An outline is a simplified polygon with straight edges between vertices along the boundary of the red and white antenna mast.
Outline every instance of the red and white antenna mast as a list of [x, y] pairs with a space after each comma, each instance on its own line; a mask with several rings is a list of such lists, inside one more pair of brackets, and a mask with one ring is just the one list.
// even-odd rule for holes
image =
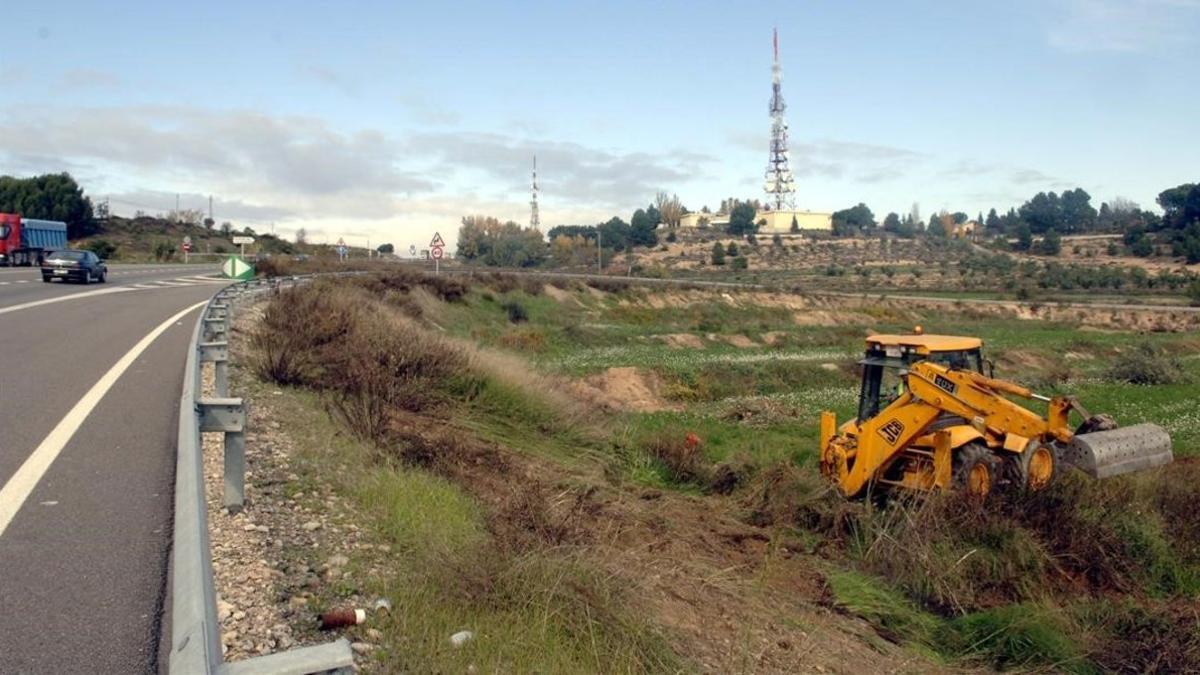
[[788, 126], [784, 116], [786, 105], [781, 94], [782, 71], [779, 59], [777, 28], [773, 33], [772, 94], [769, 109], [771, 122], [770, 129], [770, 149], [768, 165], [765, 174], [764, 190], [767, 195], [767, 203], [773, 203], [775, 210], [794, 207], [795, 181], [789, 166], [788, 135]]

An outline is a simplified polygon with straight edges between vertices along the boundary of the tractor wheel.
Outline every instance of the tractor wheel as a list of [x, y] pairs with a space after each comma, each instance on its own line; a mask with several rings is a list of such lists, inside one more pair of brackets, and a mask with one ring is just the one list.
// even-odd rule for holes
[[1053, 483], [1058, 473], [1058, 452], [1053, 446], [1039, 443], [1031, 444], [1023, 453], [1008, 455], [1004, 461], [1006, 472], [1011, 486], [1035, 491], [1044, 489]]
[[955, 488], [964, 492], [973, 498], [981, 500], [988, 496], [997, 483], [998, 473], [997, 457], [984, 445], [976, 443], [968, 443], [960, 448], [955, 454], [953, 461], [953, 481]]

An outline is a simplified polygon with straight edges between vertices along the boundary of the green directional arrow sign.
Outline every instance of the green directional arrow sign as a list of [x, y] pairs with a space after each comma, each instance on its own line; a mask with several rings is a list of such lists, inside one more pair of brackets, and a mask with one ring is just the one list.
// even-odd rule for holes
[[222, 272], [225, 277], [233, 279], [246, 280], [253, 278], [254, 274], [254, 267], [235, 254], [226, 259], [222, 266]]

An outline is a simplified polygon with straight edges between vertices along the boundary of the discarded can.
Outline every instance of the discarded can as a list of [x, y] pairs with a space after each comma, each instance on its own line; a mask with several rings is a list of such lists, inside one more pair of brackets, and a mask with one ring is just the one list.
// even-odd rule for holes
[[332, 610], [320, 615], [321, 628], [326, 630], [361, 624], [365, 622], [366, 618], [366, 611], [362, 609], [344, 608], [341, 608]]
[[464, 630], [450, 636], [449, 640], [454, 647], [460, 647], [462, 646], [473, 638], [473, 632]]
[[392, 606], [389, 600], [385, 598], [378, 598], [373, 604], [373, 610], [377, 612], [391, 612]]

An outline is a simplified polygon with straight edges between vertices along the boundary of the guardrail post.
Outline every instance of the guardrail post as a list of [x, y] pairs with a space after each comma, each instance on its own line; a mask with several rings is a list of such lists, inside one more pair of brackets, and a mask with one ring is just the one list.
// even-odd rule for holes
[[223, 504], [232, 514], [240, 511], [244, 507], [245, 453], [245, 428], [247, 415], [246, 406], [241, 398], [219, 397], [221, 398], [202, 398], [196, 403], [200, 416], [201, 432], [224, 432], [224, 495]]
[[228, 341], [216, 341], [199, 343], [200, 361], [204, 363], [214, 363], [214, 380], [216, 396], [223, 398], [229, 396], [228, 371]]

